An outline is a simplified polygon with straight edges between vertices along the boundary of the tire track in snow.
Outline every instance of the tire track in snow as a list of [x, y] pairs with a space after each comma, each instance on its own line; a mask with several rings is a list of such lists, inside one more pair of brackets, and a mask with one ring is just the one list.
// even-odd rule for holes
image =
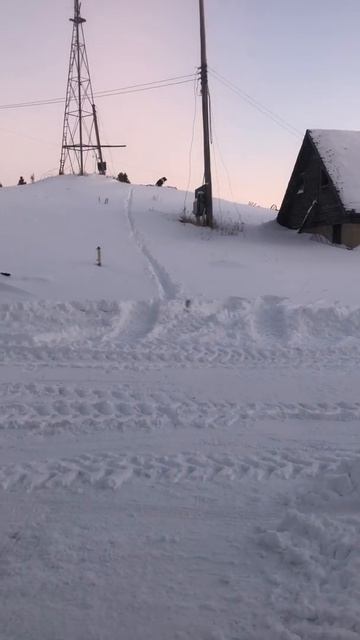
[[293, 402], [229, 402], [201, 401], [174, 390], [135, 391], [131, 384], [86, 386], [76, 384], [34, 383], [26, 384], [6, 384], [0, 386], [2, 400], [1, 404], [0, 431], [24, 431], [52, 434], [63, 432], [89, 433], [107, 430], [123, 431], [127, 429], [151, 431], [161, 429], [173, 429], [186, 428], [222, 430], [232, 426], [264, 421], [283, 422], [288, 420], [344, 423], [360, 420], [360, 402], [329, 402], [315, 403]]
[[225, 453], [209, 455], [197, 452], [171, 455], [98, 453], [94, 454], [85, 453], [71, 458], [40, 460], [0, 466], [0, 486], [4, 491], [19, 488], [27, 490], [57, 488], [67, 488], [88, 485], [96, 488], [117, 490], [126, 482], [130, 481], [178, 483], [189, 482], [211, 482], [232, 483], [247, 480], [258, 482], [267, 482], [273, 479], [294, 480], [301, 478], [317, 479], [321, 482], [324, 477], [328, 479], [326, 489], [336, 495], [342, 490], [345, 475], [349, 476], [348, 491], [354, 491], [354, 486], [351, 480], [351, 472], [354, 468], [359, 477], [360, 456], [343, 457], [334, 455], [324, 459], [299, 455], [286, 451], [280, 453], [270, 452], [261, 456], [249, 455], [241, 457]]
[[[129, 368], [148, 369], [170, 365], [174, 367], [200, 366], [205, 367], [223, 366], [228, 368], [245, 364], [272, 364], [290, 366], [291, 370], [304, 365], [314, 370], [330, 367], [357, 366], [360, 355], [360, 308], [348, 309], [340, 305], [323, 306], [316, 304], [295, 306], [288, 302], [270, 296], [253, 301], [236, 298], [220, 302], [194, 301], [189, 314], [182, 299], [171, 300], [109, 301], [58, 303], [47, 301], [5, 303], [0, 305], [0, 359], [4, 364], [27, 363], [75, 363], [95, 367], [110, 366], [120, 370]], [[127, 212], [124, 202], [123, 215]]]
[[131, 188], [129, 195], [127, 206], [127, 213], [131, 234], [140, 252], [146, 260], [148, 270], [157, 287], [159, 300], [173, 300], [177, 298], [180, 292], [180, 287], [173, 282], [164, 267], [157, 261], [148, 248], [142, 236], [136, 227], [132, 210], [133, 206], [133, 200], [134, 190]]
[[114, 319], [111, 330], [103, 335], [101, 339], [101, 346], [107, 348], [107, 346], [113, 347], [114, 343], [118, 342], [122, 345], [129, 347], [136, 345], [144, 338], [150, 334], [156, 325], [159, 317], [159, 303], [156, 299], [151, 301], [144, 301], [126, 302], [121, 304], [122, 313], [122, 317]]

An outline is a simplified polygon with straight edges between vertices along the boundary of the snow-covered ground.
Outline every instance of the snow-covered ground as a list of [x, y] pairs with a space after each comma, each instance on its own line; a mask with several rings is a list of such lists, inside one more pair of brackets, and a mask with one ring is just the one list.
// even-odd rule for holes
[[[360, 252], [336, 248], [276, 225], [274, 212], [216, 201], [215, 212], [222, 228], [212, 231], [179, 222], [186, 194], [169, 188], [128, 186], [101, 177], [59, 177], [23, 187], [0, 189], [0, 269], [12, 277], [0, 276], [0, 639], [5, 640], [352, 640], [360, 638], [360, 397], [360, 306], [356, 274], [360, 263]], [[95, 266], [97, 245], [102, 247], [103, 267]]]

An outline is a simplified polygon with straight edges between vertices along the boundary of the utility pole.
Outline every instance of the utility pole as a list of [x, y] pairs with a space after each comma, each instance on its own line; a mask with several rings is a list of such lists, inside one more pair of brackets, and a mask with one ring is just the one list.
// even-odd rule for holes
[[206, 43], [205, 15], [204, 6], [204, 0], [199, 0], [200, 20], [201, 56], [201, 83], [202, 103], [203, 125], [204, 153], [204, 168], [205, 190], [205, 217], [207, 226], [213, 227], [213, 209], [212, 188], [211, 167], [210, 144], [210, 128], [209, 105], [208, 72], [207, 60]]
[[97, 116], [92, 87], [84, 34], [83, 25], [86, 21], [81, 15], [81, 0], [74, 0], [74, 17], [69, 19], [73, 24], [73, 28], [66, 96], [59, 174], [63, 175], [66, 171], [79, 175], [84, 175], [88, 156], [91, 151], [95, 153], [98, 172], [104, 176], [106, 172], [106, 163], [103, 159], [102, 148], [106, 147], [123, 147], [127, 145], [101, 145]]

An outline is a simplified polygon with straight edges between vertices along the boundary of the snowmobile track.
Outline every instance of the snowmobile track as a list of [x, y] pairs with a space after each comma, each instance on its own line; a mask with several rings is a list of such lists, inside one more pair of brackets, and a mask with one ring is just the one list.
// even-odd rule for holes
[[162, 265], [161, 266], [150, 251], [143, 238], [136, 226], [133, 211], [133, 206], [134, 190], [131, 188], [129, 195], [127, 206], [127, 214], [132, 237], [137, 245], [140, 252], [146, 260], [148, 271], [156, 284], [160, 300], [172, 300], [178, 297], [180, 291], [178, 286], [172, 281], [168, 273]]

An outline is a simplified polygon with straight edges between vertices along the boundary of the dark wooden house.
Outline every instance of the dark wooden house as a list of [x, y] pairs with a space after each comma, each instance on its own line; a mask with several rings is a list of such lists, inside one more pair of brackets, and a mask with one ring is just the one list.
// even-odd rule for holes
[[307, 130], [277, 218], [281, 225], [303, 232], [323, 235], [332, 243], [345, 245], [351, 248], [360, 245], [360, 131], [322, 130]]

